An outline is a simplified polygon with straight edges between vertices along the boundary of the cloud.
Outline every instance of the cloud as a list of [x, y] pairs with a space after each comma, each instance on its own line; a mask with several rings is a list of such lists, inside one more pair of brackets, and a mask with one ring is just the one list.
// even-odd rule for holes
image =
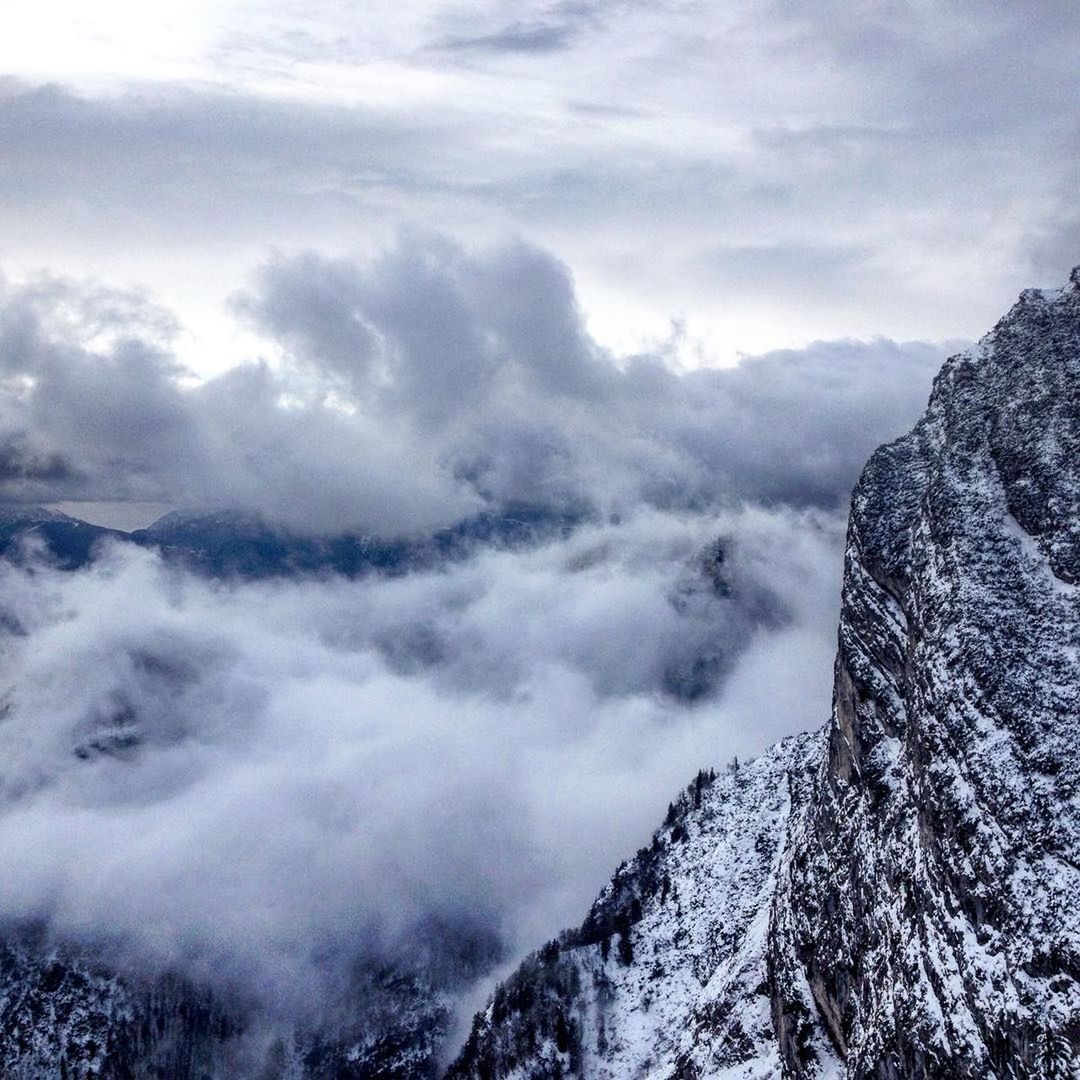
[[327, 403], [322, 389], [290, 396], [290, 380], [261, 363], [242, 364], [196, 387], [184, 387], [185, 373], [154, 329], [160, 324], [155, 311], [144, 309], [136, 295], [123, 299], [131, 314], [122, 326], [103, 326], [98, 292], [46, 279], [4, 291], [0, 300], [0, 353], [7, 378], [0, 390], [0, 428], [16, 465], [3, 480], [6, 501], [135, 500], [236, 506], [264, 511], [272, 518], [316, 532], [362, 527], [373, 532], [412, 533], [460, 519], [477, 501], [442, 473], [423, 444], [402, 442], [390, 422], [374, 424]]
[[269, 359], [237, 365], [206, 381], [194, 380], [171, 352], [176, 324], [142, 297], [44, 278], [0, 290], [0, 360], [7, 377], [0, 391], [0, 426], [12, 465], [0, 479], [0, 494], [9, 501], [136, 500], [242, 509], [306, 533], [354, 530], [382, 535], [415, 534], [448, 525], [486, 505], [528, 502], [601, 514], [625, 513], [641, 505], [700, 511], [743, 499], [834, 507], [844, 502], [865, 457], [877, 444], [902, 432], [917, 416], [944, 349], [923, 343], [836, 342], [746, 359], [735, 368], [677, 373], [663, 353], [615, 357], [587, 332], [571, 275], [561, 261], [522, 242], [471, 251], [439, 235], [407, 234], [371, 260], [349, 261], [312, 254], [271, 259], [232, 305], [266, 340]]
[[[267, 242], [345, 252], [370, 247], [398, 229], [437, 225], [470, 244], [512, 231], [559, 252], [588, 286], [592, 316], [603, 321], [606, 341], [651, 332], [672, 310], [687, 314], [693, 334], [709, 333], [724, 356], [840, 334], [967, 338], [981, 332], [1024, 285], [1064, 277], [1076, 257], [1055, 241], [1077, 183], [1076, 123], [1075, 6], [1048, 2], [1035, 14], [1001, 3], [941, 9], [888, 4], [806, 6], [782, 2], [706, 9], [697, 4], [542, 4], [527, 17], [504, 3], [482, 13], [443, 3], [379, 6], [377, 13], [270, 3], [212, 19], [206, 53], [185, 58], [198, 75], [183, 83], [125, 81], [105, 95], [92, 80], [69, 86], [12, 82], [0, 96], [1, 202], [8, 254], [28, 266], [68, 251], [118, 277], [150, 277], [167, 292], [216, 304], [235, 269], [260, 257]], [[808, 270], [806, 255], [821, 252], [827, 272]], [[628, 299], [627, 310], [611, 310], [612, 295]], [[170, 259], [143, 256], [167, 245]]]
[[386, 960], [463, 935], [485, 971], [572, 922], [614, 863], [655, 825], [671, 795], [701, 764], [755, 752], [781, 734], [817, 724], [827, 711], [846, 497], [865, 455], [918, 415], [943, 351], [926, 343], [834, 342], [752, 358], [731, 369], [679, 371], [667, 349], [617, 356], [590, 336], [569, 268], [525, 241], [470, 249], [442, 236], [408, 232], [370, 259], [278, 255], [262, 265], [232, 305], [262, 338], [266, 356], [198, 380], [175, 357], [176, 322], [142, 295], [41, 277], [0, 287], [0, 426], [11, 460], [0, 480], [4, 500], [144, 499], [240, 508], [300, 532], [424, 533], [487, 506], [524, 502], [589, 511], [579, 528], [526, 549], [480, 550], [467, 560], [394, 578], [215, 584], [124, 544], [108, 550], [86, 570], [68, 575], [36, 565], [3, 567], [0, 661], [7, 712], [0, 726], [0, 917], [44, 920], [54, 935], [88, 942], [136, 969], [173, 970], [256, 997], [267, 1014], [290, 1021], [333, 1008], [354, 959]]
[[269, 263], [235, 305], [263, 332], [277, 336], [289, 357], [342, 388], [368, 414], [392, 417], [423, 440], [440, 444], [439, 458], [488, 498], [584, 503], [613, 513], [644, 500], [655, 505], [709, 506], [737, 497], [831, 505], [843, 502], [865, 457], [878, 444], [906, 429], [921, 410], [930, 379], [944, 357], [944, 348], [923, 343], [833, 342], [746, 359], [735, 368], [676, 373], [661, 353], [616, 358], [588, 335], [568, 270], [554, 258], [523, 244], [471, 253], [442, 239], [413, 235], [372, 262], [360, 264], [308, 255]]
[[487, 54], [492, 57], [520, 55], [523, 59], [553, 53], [560, 53], [580, 44], [585, 34], [602, 26], [607, 14], [604, 5], [593, 0], [559, 0], [559, 2], [534, 5], [528, 18], [514, 17], [515, 6], [511, 4], [496, 5], [494, 9], [483, 13], [467, 13], [462, 10], [446, 10], [436, 13], [434, 23], [445, 34], [437, 40], [434, 48], [452, 54]]
[[[357, 956], [390, 956], [426, 924], [484, 924], [512, 954], [571, 920], [613, 863], [646, 832], [670, 795], [699, 764], [757, 750], [783, 730], [816, 722], [826, 709], [842, 525], [839, 515], [750, 510], [706, 519], [646, 513], [620, 525], [597, 525], [529, 552], [491, 552], [445, 572], [384, 579], [214, 586], [125, 544], [80, 574], [5, 566], [3, 659], [5, 713], [0, 732], [0, 918], [44, 918], [56, 935], [108, 945], [118, 962], [258, 992], [265, 1006], [295, 1015], [305, 997], [322, 1001]], [[668, 679], [703, 654], [739, 672], [729, 697], [708, 696], [691, 705], [669, 694]], [[702, 570], [701, 552], [724, 535], [723, 590]], [[821, 664], [784, 668], [778, 657], [793, 649]]]
[[48, 485], [69, 483], [77, 479], [70, 463], [60, 455], [52, 454], [41, 455], [27, 449], [23, 440], [14, 434], [0, 444], [0, 482], [17, 491], [21, 483], [29, 481]]
[[836, 342], [746, 359], [735, 368], [677, 373], [662, 352], [620, 358], [599, 346], [587, 332], [570, 273], [557, 259], [522, 242], [471, 251], [439, 235], [407, 234], [372, 260], [348, 262], [311, 253], [269, 261], [232, 305], [267, 341], [270, 359], [238, 365], [207, 381], [193, 380], [170, 351], [176, 324], [142, 297], [43, 278], [0, 291], [0, 360], [6, 372], [0, 419], [11, 466], [0, 479], [0, 491], [9, 501], [130, 500], [236, 507], [308, 533], [356, 530], [383, 535], [412, 534], [449, 524], [485, 505], [528, 502], [605, 514], [631, 511], [639, 505], [700, 510], [743, 499], [832, 507], [843, 503], [864, 459], [877, 444], [902, 432], [917, 416], [944, 349], [923, 343]]
[[564, 24], [516, 21], [494, 32], [470, 37], [450, 37], [441, 42], [441, 48], [452, 51], [478, 51], [498, 53], [504, 52], [543, 53], [563, 51], [569, 47], [574, 35], [572, 27]]

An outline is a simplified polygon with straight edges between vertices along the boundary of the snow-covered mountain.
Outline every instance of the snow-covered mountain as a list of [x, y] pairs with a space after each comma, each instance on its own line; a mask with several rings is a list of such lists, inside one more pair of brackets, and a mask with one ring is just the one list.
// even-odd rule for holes
[[419, 1080], [438, 1076], [438, 1063], [454, 1024], [453, 1001], [458, 991], [496, 963], [498, 942], [485, 932], [450, 924], [417, 928], [419, 947], [413, 956], [357, 957], [348, 982], [331, 1001], [322, 1000], [312, 1017], [273, 1015], [247, 994], [229, 995], [168, 974], [150, 976], [128, 969], [118, 972], [101, 950], [54, 941], [39, 926], [6, 927], [0, 945], [0, 1075], [7, 1080], [40, 1080], [44, 1078], [123, 1080], [234, 1080], [360, 1080]]
[[312, 537], [271, 525], [257, 516], [233, 511], [202, 512], [172, 511], [145, 529], [128, 534], [132, 542], [159, 550], [164, 556], [200, 573], [229, 578], [262, 578], [333, 573], [355, 578], [370, 573], [394, 575], [433, 568], [464, 559], [482, 548], [516, 549], [565, 536], [588, 517], [583, 508], [558, 508], [512, 502], [471, 516], [449, 527], [419, 537], [384, 537], [354, 533]]
[[91, 524], [57, 511], [35, 506], [0, 505], [0, 556], [12, 561], [45, 558], [61, 569], [70, 570], [79, 569], [92, 560], [101, 543], [107, 539], [125, 539], [127, 534]]
[[230, 510], [206, 511], [171, 511], [146, 528], [128, 532], [103, 527], [39, 506], [0, 506], [0, 555], [14, 562], [41, 557], [63, 570], [79, 570], [96, 560], [106, 539], [155, 549], [165, 558], [198, 573], [218, 578], [249, 579], [335, 574], [353, 578], [370, 574], [399, 575], [458, 562], [483, 549], [518, 549], [567, 536], [589, 516], [582, 507], [557, 508], [523, 503], [509, 503], [471, 516], [431, 534], [412, 537], [383, 537], [354, 533], [321, 536], [300, 534], [274, 525], [253, 514]]
[[1080, 1076], [1080, 438], [1080, 274], [1063, 291], [1028, 291], [975, 350], [950, 359], [936, 380], [927, 412], [912, 433], [875, 453], [855, 491], [849, 529], [832, 717], [823, 734], [787, 740], [751, 764], [714, 780], [702, 775], [674, 806], [650, 845], [620, 868], [579, 929], [540, 950], [497, 990], [450, 1074], [455, 1078], [646, 1077], [1054, 1078]]
[[779, 1051], [772, 1033], [767, 966], [767, 941], [779, 862], [793, 821], [804, 810], [823, 743], [820, 735], [800, 735], [784, 741], [748, 765], [732, 767], [722, 776], [701, 772], [671, 805], [663, 825], [633, 859], [623, 864], [594, 904], [582, 926], [539, 950], [497, 990], [487, 1011], [477, 1017], [467, 1045], [450, 1077], [571, 1077], [618, 1078], [685, 1073], [691, 1062], [711, 1062], [717, 1066], [753, 1063], [746, 1076], [779, 1075]]
[[[928, 410], [912, 433], [874, 454], [854, 494], [848, 542], [832, 717], [821, 732], [790, 738], [751, 762], [699, 774], [676, 799], [650, 843], [620, 867], [581, 925], [540, 949], [497, 989], [448, 1073], [456, 1080], [827, 1077], [1055, 1078], [1080, 1076], [1080, 481], [1080, 270], [1068, 287], [1053, 293], [1029, 291], [973, 352], [950, 359], [936, 381]], [[435, 1075], [451, 1027], [447, 993], [495, 963], [495, 942], [472, 928], [447, 928], [442, 947], [417, 958], [356, 965], [355, 981], [318, 1025], [281, 1026], [250, 1007], [174, 978], [113, 971], [104, 957], [26, 926], [10, 930], [0, 951], [0, 1076], [409, 1078]], [[157, 533], [212, 528], [180, 517], [162, 523]]]

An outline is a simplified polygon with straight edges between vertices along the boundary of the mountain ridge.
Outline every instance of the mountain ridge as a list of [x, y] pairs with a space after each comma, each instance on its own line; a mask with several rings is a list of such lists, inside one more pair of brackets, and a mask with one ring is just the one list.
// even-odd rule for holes
[[[1080, 852], [1080, 745], [1068, 721], [1080, 715], [1080, 285], [1080, 267], [1063, 290], [1028, 290], [975, 349], [950, 359], [936, 379], [926, 413], [913, 432], [881, 448], [871, 458], [854, 493], [848, 535], [833, 710], [810, 766], [815, 776], [778, 836], [770, 897], [760, 898], [753, 927], [712, 955], [691, 996], [670, 985], [678, 1005], [663, 1022], [682, 1039], [638, 1038], [663, 987], [636, 991], [623, 969], [669, 957], [682, 931], [678, 917], [661, 918], [647, 888], [648, 877], [683, 864], [676, 845], [658, 851], [659, 867], [643, 874], [640, 856], [620, 868], [613, 883], [630, 874], [645, 901], [619, 930], [622, 958], [590, 967], [589, 944], [534, 955], [512, 979], [518, 1007], [500, 1008], [500, 991], [480, 1015], [450, 1075], [457, 1080], [531, 1080], [549, 1076], [690, 1078], [839, 1077], [891, 1080], [913, 1077], [1074, 1077], [1080, 1074]], [[765, 921], [764, 975], [739, 998], [725, 996], [735, 958], [753, 952]], [[743, 899], [738, 877], [722, 878], [713, 904]], [[707, 829], [714, 810], [691, 807], [680, 830]], [[693, 873], [712, 881], [714, 854], [702, 847]], [[802, 771], [780, 769], [789, 787]], [[540, 991], [560, 986], [555, 1005]], [[716, 1008], [700, 1004], [720, 987]], [[532, 969], [534, 990], [519, 985]], [[720, 841], [733, 844], [743, 823]]]
[[144, 528], [128, 531], [97, 525], [42, 506], [0, 506], [0, 555], [14, 561], [42, 558], [63, 570], [78, 570], [94, 562], [106, 542], [113, 541], [157, 550], [165, 559], [210, 577], [244, 580], [337, 574], [351, 579], [372, 573], [393, 576], [465, 560], [482, 547], [517, 549], [567, 535], [590, 518], [583, 508], [560, 508], [527, 503], [510, 503], [468, 517], [428, 535], [383, 538], [356, 532], [325, 535], [307, 535], [276, 526], [257, 515], [234, 510], [172, 510]]

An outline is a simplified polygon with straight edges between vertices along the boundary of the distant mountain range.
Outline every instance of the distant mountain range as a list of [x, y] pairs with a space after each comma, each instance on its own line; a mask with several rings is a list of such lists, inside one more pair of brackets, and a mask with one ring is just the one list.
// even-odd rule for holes
[[40, 557], [67, 571], [88, 565], [108, 540], [157, 549], [163, 556], [209, 576], [253, 579], [304, 574], [337, 573], [351, 578], [371, 573], [394, 575], [463, 559], [481, 547], [518, 548], [568, 534], [589, 517], [586, 511], [513, 503], [465, 519], [452, 526], [419, 538], [378, 538], [353, 532], [330, 536], [306, 536], [270, 525], [257, 516], [236, 511], [196, 512], [174, 510], [145, 529], [127, 532], [91, 524], [57, 511], [36, 507], [0, 506], [0, 555], [16, 561]]

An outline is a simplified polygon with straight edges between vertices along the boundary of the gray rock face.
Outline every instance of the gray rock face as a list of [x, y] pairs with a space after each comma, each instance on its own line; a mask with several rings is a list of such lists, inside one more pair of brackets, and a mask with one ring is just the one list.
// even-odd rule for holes
[[[1028, 291], [974, 351], [952, 358], [937, 378], [926, 414], [912, 433], [873, 455], [854, 494], [848, 540], [832, 718], [821, 738], [790, 741], [714, 785], [697, 805], [682, 803], [652, 845], [621, 869], [582, 928], [530, 958], [479, 1017], [452, 1076], [481, 1078], [634, 1077], [1054, 1078], [1080, 1076], [1080, 466], [1080, 270], [1067, 288], [1053, 292]], [[660, 885], [679, 883], [680, 907]], [[615, 921], [603, 913], [622, 903]]]
[[[1080, 685], [1080, 333], [1080, 288], [1056, 294], [1029, 291], [974, 352], [951, 359], [936, 381], [927, 414], [912, 434], [874, 455], [855, 493], [851, 517], [828, 757], [785, 875], [783, 903], [792, 913], [771, 942], [778, 972], [795, 965], [805, 973], [822, 1023], [854, 1076], [1064, 1076], [1080, 1040], [1080, 809], [1078, 805]], [[783, 1049], [789, 1070], [798, 1069], [799, 1037], [793, 1032]], [[785, 1013], [784, 993], [778, 987], [777, 1014]]]

